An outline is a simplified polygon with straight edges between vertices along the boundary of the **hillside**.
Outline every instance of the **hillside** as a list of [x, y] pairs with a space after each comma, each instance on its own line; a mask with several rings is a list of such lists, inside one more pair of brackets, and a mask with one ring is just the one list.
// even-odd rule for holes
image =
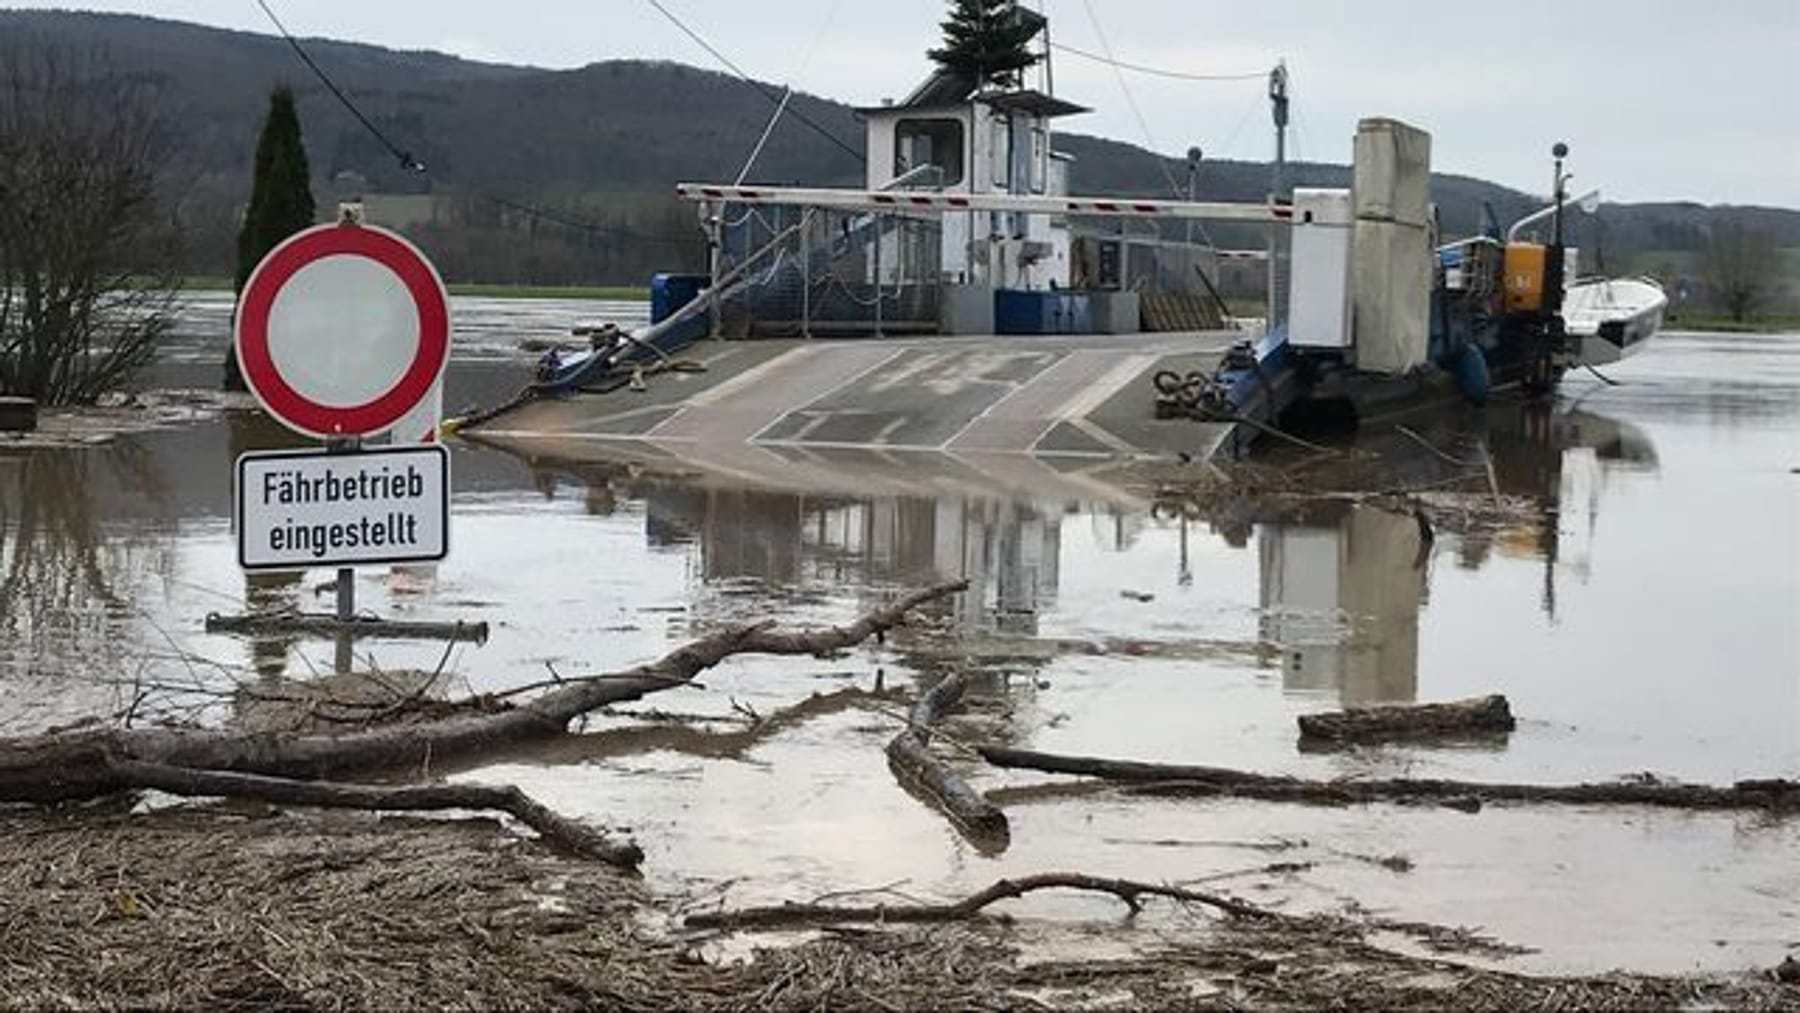
[[[565, 72], [487, 64], [442, 55], [323, 40], [304, 40], [311, 55], [391, 141], [426, 165], [426, 173], [410, 172], [327, 92], [279, 38], [135, 16], [41, 11], [0, 11], [0, 39], [13, 46], [97, 55], [90, 63], [150, 87], [176, 136], [180, 153], [174, 175], [181, 215], [191, 234], [187, 264], [192, 273], [226, 273], [237, 214], [247, 192], [254, 139], [270, 86], [281, 80], [295, 87], [321, 206], [353, 191], [434, 195], [406, 226], [427, 241], [455, 280], [638, 283], [655, 267], [695, 266], [700, 255], [691, 212], [668, 196], [675, 180], [734, 178], [771, 111], [766, 97], [734, 77], [670, 62], [612, 61]], [[1800, 211], [1673, 204], [1611, 205], [1577, 227], [1576, 242], [1604, 247], [1616, 260], [1701, 248], [1712, 222], [1738, 218], [1774, 232], [1780, 245], [1800, 247]], [[790, 114], [779, 124], [751, 178], [755, 182], [853, 186], [863, 177], [860, 161]], [[1072, 133], [1058, 136], [1056, 145], [1076, 156], [1071, 186], [1090, 194], [1168, 194], [1154, 155], [1132, 145]], [[1506, 221], [1533, 207], [1533, 197], [1477, 179], [1439, 175], [1432, 183], [1448, 232], [1470, 232], [1485, 201]], [[1255, 162], [1210, 162], [1201, 173], [1201, 197], [1253, 201], [1267, 191], [1268, 167]], [[849, 106], [816, 96], [796, 95], [789, 108], [860, 152], [861, 127]], [[1299, 164], [1289, 170], [1299, 184], [1344, 185], [1349, 177], [1344, 166]], [[1185, 179], [1185, 165], [1168, 160], [1174, 178]], [[548, 216], [520, 212], [519, 204], [546, 209]]]

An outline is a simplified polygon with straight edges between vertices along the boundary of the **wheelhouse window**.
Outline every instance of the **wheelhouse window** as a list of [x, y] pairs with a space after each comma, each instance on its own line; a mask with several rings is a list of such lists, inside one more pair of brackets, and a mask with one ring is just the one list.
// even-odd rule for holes
[[964, 150], [963, 125], [960, 120], [945, 118], [928, 119], [902, 119], [896, 126], [894, 175], [899, 176], [922, 165], [935, 166], [939, 171], [938, 179], [918, 181], [947, 186], [962, 182], [964, 174]]

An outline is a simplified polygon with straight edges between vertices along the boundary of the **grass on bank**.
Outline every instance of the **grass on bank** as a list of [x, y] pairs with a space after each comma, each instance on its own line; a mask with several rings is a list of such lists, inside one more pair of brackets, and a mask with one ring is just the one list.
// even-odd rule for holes
[[451, 295], [496, 298], [535, 299], [618, 300], [648, 301], [650, 293], [647, 286], [545, 286], [478, 283], [458, 283], [448, 285]]
[[[648, 301], [649, 289], [645, 286], [566, 286], [477, 283], [456, 283], [446, 286], [452, 295], [490, 298]], [[229, 292], [232, 288], [232, 279], [222, 276], [189, 276], [181, 279], [181, 288], [186, 291], [201, 292]]]

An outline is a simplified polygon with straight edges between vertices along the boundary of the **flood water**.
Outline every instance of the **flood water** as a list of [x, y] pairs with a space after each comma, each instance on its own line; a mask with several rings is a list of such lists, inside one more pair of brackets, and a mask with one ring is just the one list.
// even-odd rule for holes
[[[1334, 777], [1410, 775], [1561, 783], [1651, 773], [1703, 782], [1800, 774], [1800, 337], [1668, 334], [1610, 373], [1618, 387], [1573, 375], [1548, 409], [1511, 401], [1433, 424], [1432, 439], [1484, 436], [1504, 493], [1535, 498], [1542, 511], [1501, 531], [1422, 542], [1414, 518], [1365, 506], [1202, 513], [1157, 504], [1144, 488], [1094, 478], [1091, 495], [983, 492], [942, 479], [955, 461], [833, 458], [834, 469], [901, 468], [913, 491], [897, 496], [769, 487], [744, 474], [667, 476], [610, 461], [528, 460], [467, 443], [455, 446], [452, 555], [434, 571], [360, 570], [358, 605], [387, 617], [488, 621], [490, 641], [448, 653], [456, 690], [487, 691], [636, 664], [728, 622], [773, 617], [792, 624], [840, 622], [906, 588], [967, 577], [971, 592], [931, 609], [928, 624], [833, 658], [743, 658], [588, 725], [586, 737], [454, 776], [517, 784], [559, 810], [634, 829], [651, 885], [672, 895], [757, 904], [888, 884], [917, 897], [955, 897], [1002, 876], [1060, 869], [1155, 880], [1198, 881], [1288, 910], [1344, 910], [1350, 902], [1393, 917], [1471, 926], [1540, 951], [1505, 963], [1531, 972], [1769, 967], [1800, 939], [1800, 820], [1634, 808], [1490, 807], [1477, 814], [1386, 806], [1327, 809], [1238, 801], [1012, 795], [1010, 846], [999, 852], [974, 846], [897, 784], [882, 755], [914, 686], [957, 666], [979, 673], [962, 733], [1057, 752]], [[314, 588], [328, 573], [247, 578], [235, 567], [229, 466], [238, 452], [281, 442], [266, 419], [242, 413], [82, 449], [0, 453], [0, 733], [15, 734], [125, 709], [150, 686], [206, 687], [215, 694], [172, 694], [204, 721], [228, 718], [233, 684], [331, 670], [329, 642], [205, 635], [204, 616], [273, 607], [330, 608]], [[1503, 691], [1521, 724], [1503, 745], [1301, 753], [1293, 718], [1350, 703], [1447, 699]], [[451, 407], [498, 398], [521, 382], [530, 359], [515, 343], [607, 315], [628, 323], [641, 306], [458, 301], [459, 349], [446, 396]], [[159, 383], [210, 384], [229, 309], [203, 299], [153, 378]], [[388, 671], [439, 666], [441, 645], [362, 642], [358, 658]], [[1013, 909], [1044, 918], [1117, 916], [1110, 901], [1051, 896]], [[964, 766], [978, 790], [1056, 782], [1055, 776]], [[712, 716], [701, 723], [634, 720], [631, 710]], [[775, 715], [817, 693], [803, 713], [750, 728], [737, 717]], [[1313, 863], [1298, 874], [1241, 873], [1274, 862]], [[1399, 872], [1368, 860], [1399, 854], [1413, 865]], [[1152, 917], [1131, 931], [1170, 930]]]

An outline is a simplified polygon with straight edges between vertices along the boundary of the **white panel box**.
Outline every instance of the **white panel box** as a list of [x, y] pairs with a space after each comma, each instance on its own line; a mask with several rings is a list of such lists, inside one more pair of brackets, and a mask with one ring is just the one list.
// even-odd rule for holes
[[1426, 228], [1358, 218], [1352, 230], [1352, 288], [1354, 367], [1367, 373], [1402, 374], [1425, 364], [1428, 350], [1429, 306], [1433, 252]]
[[1352, 336], [1349, 289], [1349, 275], [1353, 216], [1351, 194], [1349, 190], [1296, 188], [1294, 192], [1288, 326], [1289, 343], [1297, 347], [1337, 349], [1349, 347]]
[[1353, 147], [1353, 172], [1354, 210], [1357, 217], [1421, 226], [1428, 222], [1431, 135], [1422, 130], [1392, 119], [1372, 118], [1359, 121]]

